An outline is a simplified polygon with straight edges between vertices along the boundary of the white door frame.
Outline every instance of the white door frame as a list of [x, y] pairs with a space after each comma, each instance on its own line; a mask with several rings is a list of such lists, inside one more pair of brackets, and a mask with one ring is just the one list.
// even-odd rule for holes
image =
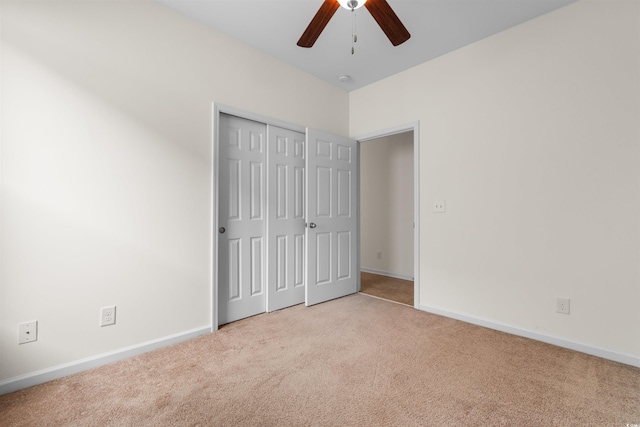
[[[419, 309], [420, 305], [420, 258], [419, 254], [420, 244], [420, 197], [419, 184], [420, 180], [419, 157], [419, 121], [415, 121], [406, 124], [372, 132], [355, 137], [358, 144], [358, 159], [360, 156], [360, 143], [401, 133], [412, 131], [413, 135], [414, 175], [414, 308]], [[358, 192], [360, 192], [360, 164], [358, 161]], [[358, 235], [360, 236], [360, 220], [358, 217]], [[358, 240], [358, 254], [361, 253], [360, 248], [360, 238]], [[360, 271], [360, 256], [358, 255], [358, 271]], [[360, 291], [361, 282], [358, 279], [358, 291]], [[360, 206], [358, 198], [358, 211], [361, 212]]]
[[[211, 256], [210, 275], [211, 291], [210, 295], [211, 309], [211, 333], [219, 329], [217, 300], [218, 292], [218, 230], [219, 226], [218, 209], [218, 197], [219, 191], [218, 187], [219, 157], [219, 118], [221, 113], [232, 115], [237, 117], [287, 129], [302, 133], [306, 133], [306, 127], [275, 119], [250, 112], [230, 106], [213, 102], [212, 107], [212, 139], [211, 162], [212, 167], [211, 180], [212, 195], [211, 204], [211, 237], [210, 250]], [[265, 258], [269, 256], [268, 249], [265, 254]]]

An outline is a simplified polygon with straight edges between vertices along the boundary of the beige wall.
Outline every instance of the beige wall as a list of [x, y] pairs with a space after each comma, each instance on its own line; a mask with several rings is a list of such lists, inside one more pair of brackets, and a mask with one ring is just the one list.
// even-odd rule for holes
[[[351, 94], [347, 93], [259, 53], [149, 1], [1, 1], [1, 18], [0, 263], [0, 384], [19, 376], [210, 326], [211, 226], [211, 102], [215, 101], [263, 115], [340, 134], [361, 135], [420, 119], [421, 226], [420, 305], [560, 337], [640, 358], [640, 190], [640, 82], [639, 2], [584, 0]], [[38, 343], [17, 346], [17, 323], [37, 319], [40, 327]], [[118, 305], [118, 323], [115, 327], [98, 328], [99, 306]], [[571, 316], [555, 313], [555, 296], [572, 298]], [[434, 199], [447, 199], [447, 214], [431, 214], [431, 204]]]
[[[361, 215], [361, 266], [363, 270], [382, 273], [396, 277], [412, 280], [414, 263], [413, 238], [413, 131], [370, 140], [360, 144], [360, 189]], [[381, 259], [376, 258], [378, 252], [382, 252]]]
[[[639, 265], [640, 243], [640, 3], [634, 0], [597, 1], [583, 0], [350, 94], [350, 133], [358, 135], [411, 121], [420, 120], [421, 235], [420, 240], [420, 303], [423, 308], [445, 311], [604, 349], [640, 360], [640, 272]], [[555, 300], [558, 296], [571, 298], [571, 316], [555, 313]], [[432, 214], [431, 203], [442, 198], [448, 203], [446, 214]]]
[[[344, 135], [348, 134], [348, 93], [261, 54], [151, 1], [1, 1], [2, 114], [0, 220], [0, 381], [211, 325], [211, 130], [213, 101], [282, 120]], [[38, 319], [40, 336], [36, 343], [17, 346], [17, 323]], [[100, 306], [117, 304], [117, 326], [98, 328]]]

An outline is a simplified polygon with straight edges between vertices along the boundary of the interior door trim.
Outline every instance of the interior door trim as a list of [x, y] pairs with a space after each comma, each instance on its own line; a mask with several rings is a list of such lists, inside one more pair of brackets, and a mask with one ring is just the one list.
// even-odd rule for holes
[[[419, 154], [420, 140], [419, 130], [420, 122], [416, 121], [360, 135], [355, 137], [358, 144], [358, 156], [359, 158], [360, 143], [405, 132], [413, 131], [414, 180], [414, 308], [420, 309], [420, 190], [419, 186], [420, 182]], [[358, 191], [360, 191], [360, 165], [358, 162]], [[358, 235], [361, 235], [360, 225], [360, 221], [358, 218]], [[357, 290], [360, 291], [361, 283], [359, 279], [357, 285]], [[358, 263], [357, 268], [360, 272], [360, 257], [358, 257]], [[360, 255], [360, 239], [358, 239], [358, 252]], [[360, 213], [360, 202], [358, 198], [358, 210]]]

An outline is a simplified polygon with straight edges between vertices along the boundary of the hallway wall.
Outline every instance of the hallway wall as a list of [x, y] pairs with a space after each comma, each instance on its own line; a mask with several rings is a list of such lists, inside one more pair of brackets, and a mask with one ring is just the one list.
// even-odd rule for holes
[[[360, 144], [361, 230], [361, 268], [367, 271], [373, 271], [409, 280], [413, 278], [414, 251], [413, 224], [414, 206], [413, 195], [413, 132], [407, 132], [367, 141]], [[378, 260], [378, 253], [382, 254]]]

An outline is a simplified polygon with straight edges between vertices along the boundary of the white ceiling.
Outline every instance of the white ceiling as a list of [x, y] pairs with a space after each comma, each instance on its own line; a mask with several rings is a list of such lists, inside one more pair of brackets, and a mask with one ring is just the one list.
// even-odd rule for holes
[[[387, 0], [411, 34], [411, 39], [394, 48], [365, 8], [356, 10], [356, 22], [358, 41], [355, 46], [355, 54], [351, 55], [352, 12], [340, 7], [311, 49], [299, 48], [296, 43], [324, 0], [154, 0], [244, 43], [345, 90], [352, 91], [397, 73], [564, 6], [577, 0]], [[352, 79], [344, 84], [337, 79], [341, 75], [349, 75]]]

